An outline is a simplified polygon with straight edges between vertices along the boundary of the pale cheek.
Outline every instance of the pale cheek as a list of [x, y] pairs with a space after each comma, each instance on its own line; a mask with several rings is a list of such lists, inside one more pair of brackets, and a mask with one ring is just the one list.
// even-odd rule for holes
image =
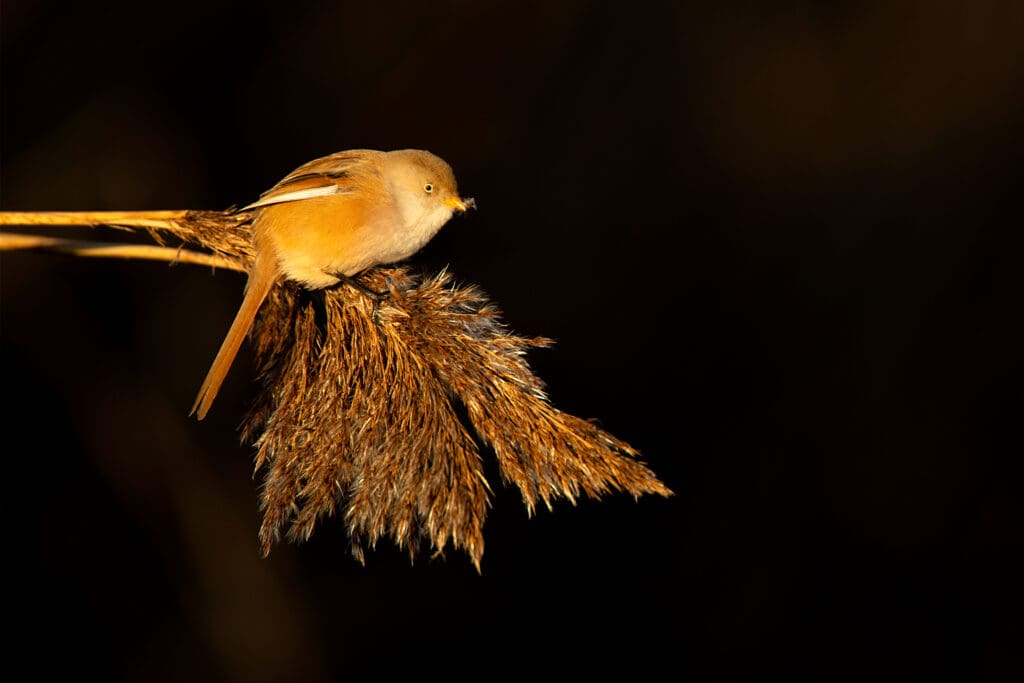
[[432, 208], [425, 211], [417, 222], [417, 229], [406, 232], [410, 240], [409, 248], [417, 250], [429, 241], [451, 217], [452, 211], [446, 207], [441, 208]]
[[440, 229], [453, 216], [453, 210], [447, 206], [443, 206], [432, 210], [430, 219], [434, 232]]

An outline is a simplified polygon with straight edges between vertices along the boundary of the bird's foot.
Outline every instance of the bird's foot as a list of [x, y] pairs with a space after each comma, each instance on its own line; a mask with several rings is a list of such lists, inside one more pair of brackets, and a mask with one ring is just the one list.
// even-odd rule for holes
[[375, 306], [388, 297], [390, 293], [386, 291], [380, 292], [373, 290], [352, 277], [339, 273], [331, 273], [342, 282], [357, 290], [369, 298], [374, 302]]

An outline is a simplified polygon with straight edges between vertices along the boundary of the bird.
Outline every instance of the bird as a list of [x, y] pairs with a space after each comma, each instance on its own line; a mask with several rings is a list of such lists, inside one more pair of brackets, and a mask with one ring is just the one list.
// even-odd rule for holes
[[202, 420], [206, 416], [266, 296], [279, 280], [292, 280], [311, 290], [325, 289], [346, 282], [372, 294], [350, 278], [371, 267], [406, 260], [422, 248], [456, 214], [477, 206], [474, 199], [459, 196], [455, 175], [448, 163], [430, 152], [417, 149], [385, 151], [358, 149], [338, 152], [301, 165], [260, 196], [258, 200], [237, 211], [253, 211], [253, 240], [255, 255], [239, 310], [200, 388], [190, 413]]

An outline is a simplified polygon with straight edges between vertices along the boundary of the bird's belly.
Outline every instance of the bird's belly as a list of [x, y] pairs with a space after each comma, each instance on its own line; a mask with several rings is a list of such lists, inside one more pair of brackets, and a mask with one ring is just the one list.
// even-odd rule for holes
[[352, 276], [372, 266], [405, 258], [415, 251], [401, 232], [393, 227], [398, 223], [385, 212], [358, 211], [352, 203], [332, 202], [326, 199], [311, 199], [305, 201], [269, 206], [260, 213], [254, 227], [257, 249], [270, 247], [277, 257], [280, 270], [286, 278], [297, 281], [312, 290], [337, 285], [339, 275]]

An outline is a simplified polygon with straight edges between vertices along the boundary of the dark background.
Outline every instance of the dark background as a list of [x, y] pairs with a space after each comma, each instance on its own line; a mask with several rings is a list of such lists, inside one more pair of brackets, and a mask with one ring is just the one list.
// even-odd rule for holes
[[244, 350], [208, 420], [188, 419], [190, 403], [240, 300], [243, 277], [199, 268], [21, 253], [2, 255], [3, 673], [67, 674], [110, 680], [390, 680], [401, 676], [485, 680], [1003, 680], [1020, 662], [1014, 545], [1019, 545], [1022, 307], [1021, 169], [1024, 104], [1024, 11], [1019, 3], [747, 2], [683, 3], [248, 3], [6, 2], [2, 4], [2, 209], [8, 210], [218, 209], [250, 201], [301, 162], [348, 147], [426, 147], [450, 161], [481, 210], [449, 224], [414, 261], [481, 285], [520, 334], [552, 336], [559, 344], [529, 356], [558, 408], [589, 418], [636, 446], [677, 495], [669, 500], [613, 496], [527, 517], [516, 491], [496, 486], [481, 576], [460, 553], [414, 563], [385, 542], [362, 568], [349, 557], [343, 524], [329, 519], [305, 545], [278, 545], [267, 560], [258, 555], [257, 481], [235, 430], [255, 392], [252, 362]]

